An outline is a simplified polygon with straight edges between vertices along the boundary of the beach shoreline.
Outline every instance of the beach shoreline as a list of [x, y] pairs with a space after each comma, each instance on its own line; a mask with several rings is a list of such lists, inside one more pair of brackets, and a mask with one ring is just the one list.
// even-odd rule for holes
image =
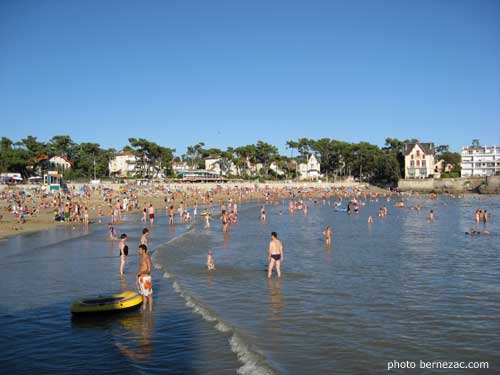
[[[258, 201], [266, 198], [264, 192], [280, 189], [291, 189], [295, 191], [305, 190], [316, 197], [323, 192], [335, 189], [342, 189], [353, 188], [372, 193], [387, 193], [387, 191], [372, 185], [355, 183], [333, 183], [299, 182], [278, 183], [274, 182], [261, 183], [235, 182], [222, 185], [212, 183], [186, 184], [179, 183], [173, 184], [163, 183], [159, 184], [138, 186], [129, 184], [105, 184], [100, 187], [111, 189], [119, 198], [123, 190], [136, 190], [139, 203], [139, 208], [130, 208], [123, 214], [138, 214], [151, 203], [156, 211], [165, 209], [165, 199], [168, 190], [178, 195], [192, 194], [196, 191], [198, 194], [218, 190], [211, 205], [219, 205], [230, 198], [240, 202], [249, 201]], [[8, 205], [3, 199], [0, 203], [0, 215], [4, 216], [0, 220], [0, 239], [4, 239], [21, 234], [32, 233], [47, 230], [54, 227], [67, 225], [78, 226], [83, 226], [83, 223], [54, 221], [55, 207], [41, 208], [35, 216], [28, 215], [24, 224], [17, 223], [17, 218], [7, 210]], [[104, 202], [100, 193], [96, 190], [87, 198], [80, 198], [89, 206], [89, 219], [91, 224], [106, 224], [110, 223], [109, 211], [111, 206]], [[197, 202], [199, 210], [209, 205], [200, 202], [198, 198], [188, 196], [183, 203], [184, 208], [192, 210]], [[4, 184], [3, 188], [13, 192], [28, 191], [35, 186], [23, 186], [7, 187]], [[70, 184], [71, 191], [75, 192], [80, 190], [82, 186], [89, 186], [89, 184]], [[254, 189], [242, 194], [238, 194], [238, 189]], [[39, 199], [35, 198], [28, 206], [39, 204]], [[98, 207], [102, 208], [103, 214], [101, 218], [98, 217]], [[180, 202], [176, 200], [174, 204], [177, 210]]]

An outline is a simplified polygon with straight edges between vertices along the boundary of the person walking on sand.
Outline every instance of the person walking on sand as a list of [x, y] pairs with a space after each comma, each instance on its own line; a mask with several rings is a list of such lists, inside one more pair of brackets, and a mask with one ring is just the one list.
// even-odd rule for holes
[[271, 232], [271, 240], [269, 244], [268, 259], [269, 263], [268, 268], [268, 278], [272, 278], [272, 271], [276, 265], [276, 269], [278, 277], [281, 277], [281, 269], [280, 271], [281, 264], [284, 260], [284, 255], [283, 248], [282, 244], [280, 240], [278, 240], [278, 236], [276, 232]]
[[141, 294], [143, 301], [143, 311], [146, 311], [149, 303], [149, 312], [152, 312], [153, 302], [152, 290], [151, 267], [151, 260], [147, 252], [147, 246], [143, 244], [138, 246], [138, 251], [140, 255], [139, 266], [136, 282], [139, 294]]
[[128, 246], [126, 243], [127, 236], [124, 232], [120, 237], [119, 247], [120, 253], [121, 262], [120, 265], [120, 275], [124, 275], [124, 268], [126, 260], [126, 258], [128, 255]]

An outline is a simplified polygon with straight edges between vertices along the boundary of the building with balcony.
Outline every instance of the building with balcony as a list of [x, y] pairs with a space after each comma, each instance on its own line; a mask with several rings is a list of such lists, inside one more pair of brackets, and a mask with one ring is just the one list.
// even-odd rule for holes
[[419, 142], [415, 143], [407, 143], [404, 145], [405, 167], [405, 179], [416, 179], [433, 177], [434, 171], [434, 166], [435, 148], [433, 143], [422, 143]]
[[495, 174], [500, 171], [500, 146], [463, 146], [461, 154], [461, 177], [480, 176], [490, 176]]
[[118, 177], [134, 177], [137, 173], [137, 162], [138, 158], [133, 152], [129, 151], [125, 151], [117, 154], [112, 158], [110, 159], [108, 167], [111, 175]]

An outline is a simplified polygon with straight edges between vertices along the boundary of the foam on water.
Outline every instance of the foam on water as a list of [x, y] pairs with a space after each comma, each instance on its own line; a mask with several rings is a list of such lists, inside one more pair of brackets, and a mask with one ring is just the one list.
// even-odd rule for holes
[[[226, 322], [221, 319], [212, 311], [195, 298], [190, 295], [180, 286], [178, 282], [174, 280], [172, 284], [173, 289], [185, 300], [186, 306], [190, 307], [194, 313], [199, 314], [206, 322], [214, 323], [214, 328], [223, 333], [227, 333], [231, 334], [229, 342], [232, 352], [235, 353], [238, 359], [243, 365], [237, 371], [238, 374], [245, 375], [253, 374], [262, 375], [271, 375], [279, 373], [270, 366], [267, 362], [264, 356], [255, 348], [251, 347], [237, 331]], [[167, 272], [168, 278], [172, 278], [172, 275]]]

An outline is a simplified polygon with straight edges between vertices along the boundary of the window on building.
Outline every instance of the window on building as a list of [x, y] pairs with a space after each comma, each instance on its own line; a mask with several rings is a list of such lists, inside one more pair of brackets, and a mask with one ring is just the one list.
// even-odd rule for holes
[[414, 162], [412, 159], [410, 162], [410, 167], [414, 167]]
[[419, 157], [420, 157], [420, 152], [418, 149], [416, 152], [416, 156]]
[[422, 160], [422, 167], [426, 167], [426, 160]]
[[420, 161], [418, 159], [416, 163], [417, 167], [421, 166], [420, 165]]
[[415, 159], [414, 158], [414, 155], [412, 153], [411, 155], [411, 160]]

